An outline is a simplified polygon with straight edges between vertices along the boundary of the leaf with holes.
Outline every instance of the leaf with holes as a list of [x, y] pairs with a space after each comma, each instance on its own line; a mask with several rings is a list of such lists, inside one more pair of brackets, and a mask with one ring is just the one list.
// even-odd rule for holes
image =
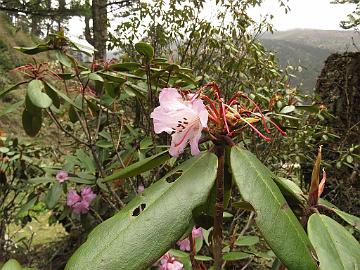
[[283, 262], [288, 269], [295, 270], [314, 270], [318, 268], [312, 258], [311, 251], [311, 244], [305, 232], [273, 180], [274, 176], [269, 169], [264, 166], [252, 153], [239, 147], [233, 147], [231, 153], [230, 161], [234, 179], [244, 200], [250, 203], [253, 207], [256, 213], [256, 223], [263, 235], [265, 239], [274, 252]]
[[341, 225], [327, 216], [319, 214], [314, 214], [309, 218], [308, 225], [308, 229], [309, 237], [317, 253], [320, 264], [320, 269], [333, 270], [352, 270], [359, 269], [360, 263], [360, 245], [352, 235]]
[[[135, 197], [127, 206], [114, 216], [96, 227], [90, 234], [87, 240], [75, 253], [70, 259], [65, 269], [70, 270], [87, 269], [90, 264], [92, 269], [123, 270], [136, 270], [147, 269], [167, 251], [183, 236], [192, 220], [192, 210], [205, 202], [216, 177], [217, 159], [215, 155], [210, 153], [205, 153], [187, 161], [145, 190], [142, 195]], [[169, 179], [177, 179], [169, 184]]]

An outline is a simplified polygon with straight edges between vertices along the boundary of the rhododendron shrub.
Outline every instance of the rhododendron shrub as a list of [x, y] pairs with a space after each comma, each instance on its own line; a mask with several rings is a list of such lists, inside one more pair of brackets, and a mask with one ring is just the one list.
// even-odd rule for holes
[[[321, 150], [314, 166], [310, 188], [307, 194], [292, 181], [279, 177], [261, 162], [276, 153], [269, 151], [279, 140], [286, 140], [294, 117], [279, 112], [274, 106], [282, 97], [274, 90], [267, 99], [245, 87], [229, 89], [210, 80], [196, 80], [190, 70], [156, 57], [152, 45], [142, 42], [135, 44], [138, 62], [94, 61], [87, 67], [79, 64], [67, 49], [82, 50], [61, 33], [51, 35], [50, 41], [33, 48], [20, 48], [24, 53], [33, 54], [48, 50], [55, 50], [59, 68], [37, 63], [26, 65], [15, 69], [26, 77], [25, 81], [2, 93], [7, 93], [22, 85], [26, 86], [22, 119], [25, 132], [30, 136], [36, 136], [44, 125], [50, 124], [74, 143], [73, 151], [59, 159], [56, 164], [43, 168], [43, 175], [28, 180], [37, 186], [36, 199], [42, 201], [58, 220], [66, 222], [66, 218], [91, 228], [86, 240], [73, 254], [66, 265], [66, 270], [92, 269], [127, 270], [147, 269], [154, 266], [160, 269], [226, 269], [237, 264], [246, 267], [257, 257], [263, 256], [264, 252], [257, 252], [255, 245], [261, 240], [255, 235], [248, 235], [251, 224], [256, 225], [256, 232], [272, 251], [273, 269], [314, 270], [326, 264], [326, 269], [351, 269], [347, 268], [328, 268], [329, 257], [337, 253], [337, 265], [359, 265], [359, 245], [351, 233], [324, 213], [332, 212], [358, 230], [358, 218], [343, 212], [319, 199], [325, 184], [326, 176], [320, 182], [321, 162]], [[295, 108], [296, 100], [288, 97], [288, 110]], [[328, 239], [334, 232], [339, 235], [339, 239]], [[340, 248], [344, 250], [345, 257], [337, 252]]]

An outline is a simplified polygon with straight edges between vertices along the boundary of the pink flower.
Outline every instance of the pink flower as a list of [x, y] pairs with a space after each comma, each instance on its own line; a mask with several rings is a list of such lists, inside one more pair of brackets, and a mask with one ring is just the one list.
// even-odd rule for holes
[[195, 226], [192, 231], [192, 237], [195, 238], [199, 237], [203, 237], [203, 232], [201, 227], [197, 228], [196, 230]]
[[96, 196], [92, 191], [91, 187], [85, 187], [81, 188], [81, 195], [82, 199], [88, 203], [89, 205], [96, 197]]
[[[185, 251], [190, 251], [191, 247], [190, 246], [190, 242], [189, 238], [185, 238], [185, 239], [177, 241], [177, 245], [179, 246], [180, 250]], [[192, 231], [192, 236], [194, 240], [199, 237], [203, 237], [202, 228], [200, 227], [196, 229], [195, 226]]]
[[80, 201], [81, 201], [81, 197], [79, 196], [75, 190], [72, 189], [68, 191], [67, 196], [67, 205], [70, 207], [76, 203]]
[[62, 183], [69, 179], [68, 174], [66, 171], [60, 170], [62, 171], [57, 172], [56, 177], [57, 181], [61, 183]]
[[180, 250], [185, 251], [190, 251], [190, 242], [189, 238], [184, 238], [186, 239], [177, 241], [177, 245], [179, 246]]
[[176, 259], [167, 252], [165, 255], [164, 254], [160, 260], [160, 270], [182, 270], [183, 268], [183, 264], [179, 263], [181, 262], [176, 261]]
[[137, 192], [139, 193], [143, 193], [145, 188], [144, 185], [140, 184], [138, 187]]
[[81, 189], [81, 196], [74, 190], [69, 190], [67, 196], [67, 205], [71, 208], [74, 213], [79, 214], [87, 213], [89, 209], [91, 203], [96, 197], [96, 196], [92, 191], [91, 187], [84, 187], [82, 188]]
[[190, 141], [191, 151], [191, 155], [198, 155], [200, 152], [198, 145], [201, 134], [203, 128], [207, 127], [208, 116], [208, 112], [202, 100], [195, 98], [195, 95], [188, 96], [186, 100], [181, 96], [175, 88], [163, 88], [159, 97], [160, 106], [156, 107], [150, 116], [153, 120], [155, 133], [165, 132], [172, 135], [171, 146], [169, 152], [171, 155], [176, 157], [183, 153], [185, 147]]

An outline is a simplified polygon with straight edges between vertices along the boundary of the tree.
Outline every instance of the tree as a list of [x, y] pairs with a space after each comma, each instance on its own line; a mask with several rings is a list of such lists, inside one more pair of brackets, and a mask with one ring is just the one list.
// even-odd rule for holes
[[360, 0], [335, 0], [331, 3], [338, 4], [355, 4], [357, 5], [355, 11], [353, 11], [353, 13], [348, 15], [348, 20], [345, 20], [340, 22], [340, 26], [345, 29], [348, 29], [356, 27], [360, 25]]

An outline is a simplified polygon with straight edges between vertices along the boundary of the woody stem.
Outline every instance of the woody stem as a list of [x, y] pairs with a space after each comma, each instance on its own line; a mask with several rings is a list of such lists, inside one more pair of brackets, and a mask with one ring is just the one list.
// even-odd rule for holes
[[225, 148], [224, 144], [219, 144], [215, 146], [215, 151], [218, 158], [218, 164], [216, 182], [216, 200], [215, 207], [214, 226], [212, 244], [214, 260], [214, 270], [221, 270], [223, 260], [222, 255], [222, 247], [223, 235], [222, 231], [223, 215], [224, 207], [223, 203], [224, 195], [224, 174], [225, 152]]

